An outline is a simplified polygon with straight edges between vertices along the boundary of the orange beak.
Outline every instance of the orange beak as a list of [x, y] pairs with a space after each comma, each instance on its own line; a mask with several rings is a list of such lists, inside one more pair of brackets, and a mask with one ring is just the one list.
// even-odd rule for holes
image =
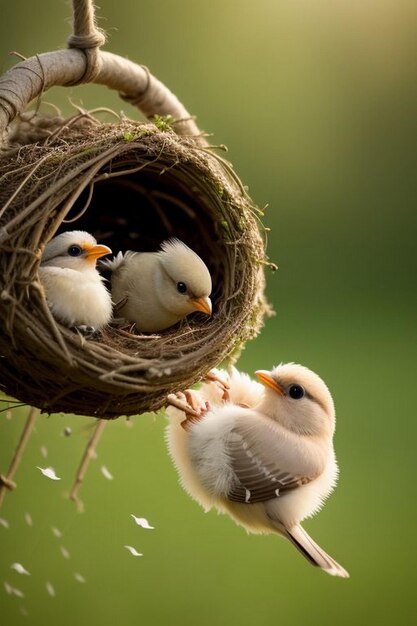
[[263, 370], [259, 370], [255, 372], [255, 374], [261, 383], [277, 392], [279, 395], [284, 396], [285, 392], [281, 385], [272, 377], [269, 371]]
[[212, 304], [210, 299], [207, 295], [207, 297], [203, 297], [196, 299], [192, 299], [191, 302], [195, 308], [196, 309], [208, 315], [211, 315], [212, 311]]
[[105, 255], [112, 253], [111, 249], [104, 245], [95, 245], [90, 247], [85, 247], [85, 257], [90, 261], [95, 261]]

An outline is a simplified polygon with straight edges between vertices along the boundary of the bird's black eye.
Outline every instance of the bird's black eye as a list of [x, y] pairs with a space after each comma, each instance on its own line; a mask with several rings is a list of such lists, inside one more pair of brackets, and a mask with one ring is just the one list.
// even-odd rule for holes
[[185, 283], [183, 282], [178, 282], [177, 284], [177, 288], [178, 292], [182, 294], [186, 293], [187, 289], [187, 287]]
[[297, 400], [302, 398], [305, 394], [305, 392], [304, 388], [300, 385], [296, 384], [292, 384], [289, 388], [288, 392], [290, 397]]
[[81, 247], [77, 245], [73, 245], [69, 247], [67, 251], [69, 256], [76, 257], [81, 255], [83, 251]]

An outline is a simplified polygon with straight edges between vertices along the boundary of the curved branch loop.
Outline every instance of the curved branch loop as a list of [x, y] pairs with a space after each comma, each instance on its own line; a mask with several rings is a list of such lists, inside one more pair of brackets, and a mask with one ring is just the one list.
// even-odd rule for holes
[[[4, 137], [7, 128], [13, 119], [24, 110], [31, 101], [53, 86], [69, 86], [85, 80], [86, 68], [86, 59], [84, 51], [73, 48], [66, 50], [60, 50], [34, 56], [18, 64], [5, 73], [0, 79], [0, 137]], [[178, 134], [195, 137], [198, 143], [205, 145], [205, 141], [201, 136], [201, 132], [187, 110], [170, 90], [157, 79], [144, 67], [112, 53], [97, 50], [98, 57], [97, 70], [93, 83], [104, 85], [119, 92], [122, 98], [136, 105], [148, 119], [157, 114], [162, 116], [170, 115], [176, 120], [175, 129]]]

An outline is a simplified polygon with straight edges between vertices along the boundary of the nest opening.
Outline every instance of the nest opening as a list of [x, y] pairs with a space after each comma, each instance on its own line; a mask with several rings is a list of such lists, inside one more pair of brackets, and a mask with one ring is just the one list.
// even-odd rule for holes
[[[28, 130], [17, 129], [16, 141], [0, 160], [0, 224], [1, 228], [0, 247], [0, 388], [7, 393], [46, 412], [66, 412], [110, 418], [156, 410], [165, 405], [166, 394], [191, 386], [212, 368], [237, 351], [259, 331], [268, 308], [264, 298], [264, 249], [255, 214], [256, 209], [233, 172], [208, 150], [200, 149], [193, 140], [178, 136], [169, 128], [162, 131], [154, 125], [123, 120], [120, 124], [103, 124], [80, 115], [75, 121], [50, 124], [31, 122]], [[37, 272], [43, 247], [57, 233], [74, 229], [88, 231], [116, 253], [120, 250], [155, 251], [166, 238], [177, 237], [197, 252], [208, 266], [213, 280], [213, 316], [208, 319], [197, 312], [176, 326], [157, 335], [143, 335], [130, 332], [129, 328], [110, 325], [98, 340], [87, 340], [56, 323], [49, 312]]]
[[[127, 174], [96, 183], [90, 200], [88, 188], [83, 191], [58, 229], [57, 234], [71, 229], [84, 230], [94, 235], [98, 242], [109, 246], [115, 255], [118, 251], [131, 250], [145, 252], [152, 252], [158, 250], [162, 242], [173, 237], [178, 238], [199, 254], [208, 267], [213, 281], [213, 289], [212, 298], [215, 305], [221, 291], [221, 247], [215, 225], [210, 217], [209, 207], [205, 206], [204, 200], [195, 197], [189, 189], [168, 172], [152, 174], [147, 174], [146, 169], [139, 173]], [[134, 167], [134, 161], [129, 164]]]

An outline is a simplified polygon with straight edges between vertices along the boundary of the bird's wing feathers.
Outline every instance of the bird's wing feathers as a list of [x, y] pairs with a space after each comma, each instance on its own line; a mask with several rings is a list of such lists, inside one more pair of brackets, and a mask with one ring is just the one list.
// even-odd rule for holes
[[275, 443], [272, 433], [265, 432], [260, 435], [261, 429], [244, 425], [237, 423], [235, 428], [231, 432], [228, 439], [228, 454], [236, 479], [227, 497], [232, 501], [246, 503], [263, 502], [280, 496], [291, 490], [312, 481], [318, 476], [307, 464], [296, 472], [288, 452], [280, 445]]

